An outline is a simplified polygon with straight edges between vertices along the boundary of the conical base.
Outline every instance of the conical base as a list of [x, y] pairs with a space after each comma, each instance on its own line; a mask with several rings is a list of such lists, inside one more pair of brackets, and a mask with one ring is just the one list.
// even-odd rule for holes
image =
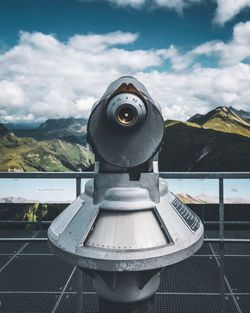
[[160, 203], [154, 203], [145, 189], [137, 187], [131, 188], [112, 188], [105, 192], [103, 201], [97, 204], [93, 204], [93, 182], [89, 181], [86, 186], [85, 193], [80, 196], [53, 221], [48, 232], [51, 249], [65, 260], [82, 268], [103, 271], [141, 271], [161, 268], [178, 262], [195, 253], [201, 246], [203, 242], [203, 226], [200, 220], [193, 212], [168, 190], [166, 181], [160, 180]]

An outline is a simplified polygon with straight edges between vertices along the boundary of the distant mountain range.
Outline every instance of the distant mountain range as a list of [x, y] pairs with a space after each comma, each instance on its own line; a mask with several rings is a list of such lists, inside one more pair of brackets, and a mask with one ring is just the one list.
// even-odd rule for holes
[[27, 122], [23, 123], [22, 122], [18, 123], [11, 122], [9, 123], [3, 123], [2, 125], [6, 127], [8, 129], [13, 131], [15, 130], [24, 129], [28, 130], [29, 129], [34, 129], [40, 126], [41, 123], [31, 123]]
[[190, 203], [195, 204], [204, 204], [209, 202], [205, 201], [204, 200], [199, 198], [200, 197], [195, 197], [188, 194], [176, 194], [176, 195], [183, 203], [192, 204]]
[[37, 203], [40, 201], [34, 200], [29, 200], [22, 197], [13, 197], [12, 196], [8, 197], [0, 198], [0, 203]]
[[[217, 196], [211, 196], [207, 194], [202, 194], [204, 193], [194, 196], [192, 196], [188, 194], [180, 193], [182, 194], [176, 194], [177, 197], [183, 202], [189, 204], [207, 204], [211, 203], [216, 204], [214, 203], [219, 203], [219, 197]], [[250, 202], [250, 195], [249, 198], [237, 197], [228, 197], [224, 198], [224, 203], [227, 204], [234, 204], [232, 203], [239, 204], [245, 204], [243, 203], [249, 204]]]
[[[197, 114], [193, 116], [186, 122], [167, 120], [165, 125], [166, 135], [159, 157], [160, 171], [250, 171], [250, 112], [224, 106], [215, 109], [205, 114]], [[67, 118], [63, 119], [50, 119], [33, 129], [18, 128], [17, 125], [12, 125], [10, 130], [0, 123], [0, 171], [57, 171], [84, 170], [90, 167], [94, 161], [93, 155], [86, 147], [87, 120], [78, 118]]]
[[21, 137], [30, 137], [40, 141], [45, 140], [60, 139], [67, 142], [73, 143], [77, 143], [82, 145], [86, 145], [87, 124], [87, 120], [82, 118], [63, 118], [59, 119], [49, 119], [43, 123], [38, 127], [31, 129], [25, 129], [23, 124], [22, 128], [18, 129], [16, 125], [12, 125], [12, 128], [9, 130], [12, 130], [16, 136]]

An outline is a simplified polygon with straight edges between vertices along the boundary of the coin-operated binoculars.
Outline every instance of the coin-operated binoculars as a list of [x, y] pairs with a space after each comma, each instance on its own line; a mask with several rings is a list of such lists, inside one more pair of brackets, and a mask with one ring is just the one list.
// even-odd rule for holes
[[85, 186], [85, 191], [53, 221], [48, 231], [50, 246], [54, 253], [70, 263], [76, 265], [92, 277], [94, 286], [101, 299], [100, 312], [149, 312], [154, 311], [153, 306], [142, 305], [148, 299], [152, 299], [160, 284], [160, 272], [166, 267], [183, 260], [195, 253], [201, 246], [203, 242], [203, 225], [198, 217], [172, 193], [168, 189], [167, 182], [159, 178], [158, 165], [158, 155], [164, 136], [164, 121], [160, 110], [143, 85], [133, 77], [128, 76], [120, 78], [112, 83], [98, 102], [93, 107], [88, 123], [88, 142], [91, 146], [96, 157], [94, 178], [88, 181]]

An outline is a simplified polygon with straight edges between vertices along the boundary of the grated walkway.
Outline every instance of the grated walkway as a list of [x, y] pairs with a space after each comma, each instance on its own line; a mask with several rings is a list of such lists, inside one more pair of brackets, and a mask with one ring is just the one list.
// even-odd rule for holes
[[[50, 253], [46, 243], [41, 242], [29, 243], [0, 243], [0, 313], [77, 313], [77, 299], [78, 273], [74, 267], [62, 262]], [[220, 268], [219, 245], [205, 243], [201, 249], [193, 256], [186, 260], [165, 270], [162, 275], [161, 285], [157, 293], [156, 300], [157, 313], [164, 313], [168, 312], [175, 313], [219, 313], [221, 309], [220, 280]], [[225, 244], [225, 299], [224, 304], [226, 313], [250, 313], [250, 244], [231, 244]], [[89, 277], [83, 274], [83, 288], [82, 297], [84, 313], [98, 313], [98, 299]], [[0, 230], [0, 237], [46, 237], [46, 231]], [[241, 234], [238, 230], [235, 234], [230, 231], [230, 235], [240, 238]], [[250, 231], [241, 235], [250, 237]]]

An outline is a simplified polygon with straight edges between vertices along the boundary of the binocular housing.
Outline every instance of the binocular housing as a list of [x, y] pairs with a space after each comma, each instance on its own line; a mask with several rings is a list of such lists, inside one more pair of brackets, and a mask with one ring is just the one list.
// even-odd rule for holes
[[64, 260], [75, 265], [86, 273], [92, 278], [95, 289], [102, 299], [116, 303], [130, 303], [143, 301], [154, 295], [160, 284], [160, 273], [166, 267], [183, 260], [196, 252], [201, 246], [203, 242], [203, 226], [199, 218], [169, 190], [167, 182], [159, 177], [157, 156], [164, 137], [164, 122], [161, 111], [142, 84], [133, 77], [126, 76], [120, 78], [111, 84], [98, 102], [94, 105], [88, 121], [88, 141], [91, 146], [96, 157], [94, 177], [86, 183], [84, 192], [53, 221], [48, 231], [49, 244], [52, 251]]
[[88, 123], [88, 141], [98, 159], [107, 163], [115, 167], [131, 169], [140, 166], [153, 158], [160, 148], [164, 135], [164, 121], [160, 110], [153, 100], [144, 86], [139, 81], [132, 77], [128, 76], [124, 76], [112, 83], [98, 102], [93, 107]]

